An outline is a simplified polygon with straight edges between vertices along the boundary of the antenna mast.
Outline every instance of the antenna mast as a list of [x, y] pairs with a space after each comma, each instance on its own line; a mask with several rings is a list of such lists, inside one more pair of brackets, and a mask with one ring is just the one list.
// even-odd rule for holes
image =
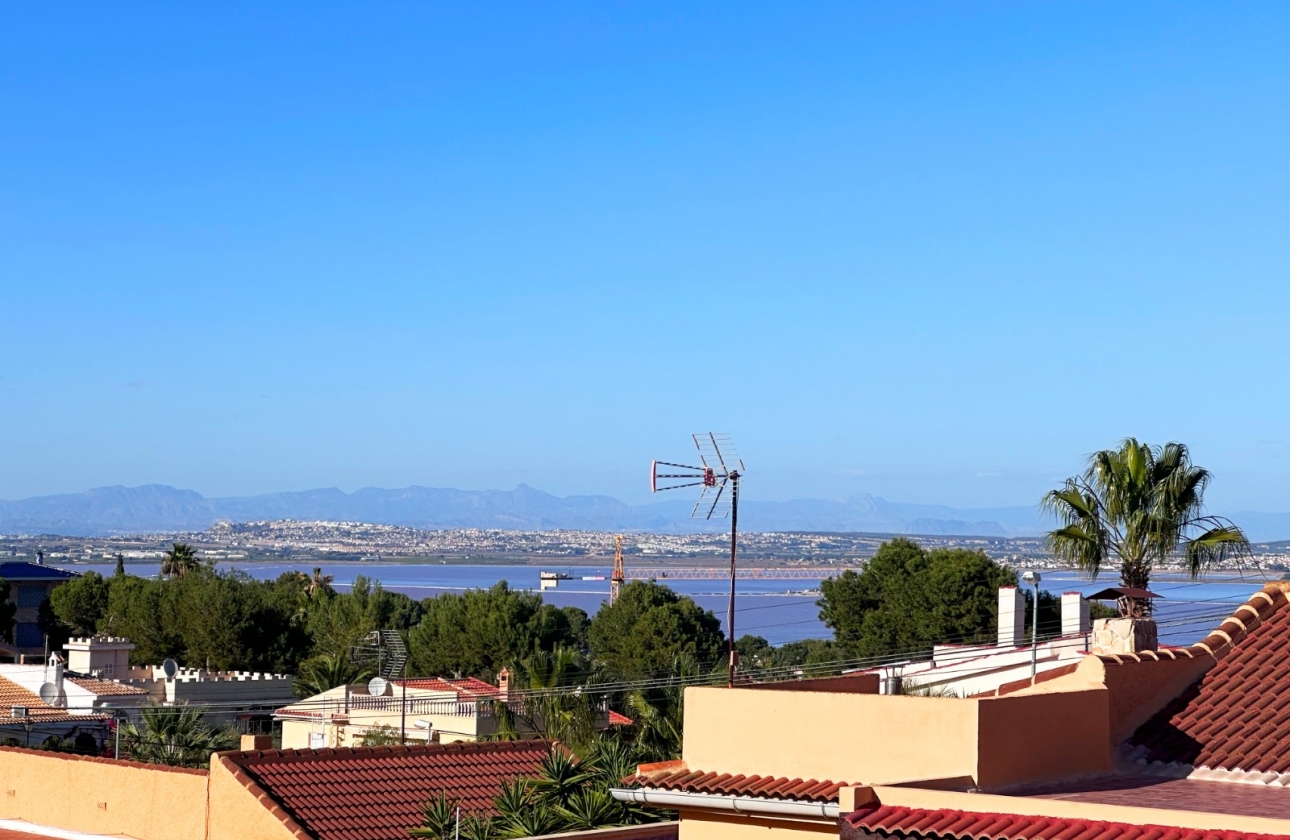
[[[729, 517], [731, 521], [729, 592], [728, 610], [726, 623], [728, 647], [728, 687], [733, 687], [737, 670], [738, 658], [735, 642], [735, 608], [738, 498], [740, 481], [745, 470], [728, 434], [710, 432], [691, 435], [699, 454], [701, 467], [658, 461], [651, 462], [651, 492], [698, 486], [703, 488], [691, 514], [693, 518], [711, 519]], [[673, 472], [660, 472], [658, 467], [671, 468]]]

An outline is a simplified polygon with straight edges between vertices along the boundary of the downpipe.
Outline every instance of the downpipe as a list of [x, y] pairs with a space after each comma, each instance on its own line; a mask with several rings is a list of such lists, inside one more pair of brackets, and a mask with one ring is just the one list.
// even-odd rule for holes
[[619, 801], [671, 809], [700, 809], [724, 811], [750, 815], [837, 819], [839, 815], [839, 805], [835, 803], [815, 803], [694, 793], [640, 789], [615, 789], [610, 790], [613, 797]]

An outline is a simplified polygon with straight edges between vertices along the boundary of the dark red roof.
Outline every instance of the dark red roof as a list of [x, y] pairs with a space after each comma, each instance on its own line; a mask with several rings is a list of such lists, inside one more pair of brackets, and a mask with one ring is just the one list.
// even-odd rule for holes
[[1290, 773], [1290, 680], [1286, 680], [1285, 665], [1290, 656], [1290, 584], [1268, 584], [1198, 647], [1221, 657], [1196, 683], [1140, 727], [1128, 741], [1141, 749], [1146, 761], [1260, 772]]
[[254, 751], [221, 754], [220, 760], [254, 792], [263, 791], [280, 810], [279, 817], [293, 829], [297, 826], [315, 840], [407, 840], [407, 831], [420, 825], [423, 804], [441, 793], [462, 805], [463, 809], [494, 813], [492, 802], [505, 780], [534, 774], [553, 745], [545, 740], [437, 745], [308, 750]]
[[838, 801], [840, 788], [850, 786], [851, 783], [776, 777], [709, 772], [689, 769], [681, 760], [640, 766], [636, 775], [624, 780], [627, 785], [663, 790], [731, 796], [740, 796], [828, 803]]
[[846, 840], [859, 836], [861, 830], [880, 837], [951, 838], [955, 840], [1088, 840], [1285, 840], [1285, 835], [1254, 834], [1240, 831], [1223, 831], [1037, 816], [1013, 815], [944, 809], [930, 810], [881, 805], [872, 805], [847, 815], [844, 819], [842, 837]]

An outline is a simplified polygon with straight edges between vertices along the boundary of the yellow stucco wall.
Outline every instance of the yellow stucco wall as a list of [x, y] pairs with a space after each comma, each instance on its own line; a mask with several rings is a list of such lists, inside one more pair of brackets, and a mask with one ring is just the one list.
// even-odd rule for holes
[[985, 788], [1111, 770], [1107, 693], [1103, 688], [1039, 695], [973, 699], [746, 690], [705, 687], [686, 689], [683, 758], [692, 769], [873, 784], [968, 777]]
[[207, 774], [203, 771], [184, 771], [122, 762], [0, 747], [0, 818], [25, 820], [39, 825], [93, 834], [125, 835], [142, 840], [202, 840], [205, 836]]
[[262, 793], [258, 796], [248, 789], [217, 756], [212, 756], [209, 789], [209, 840], [293, 840], [295, 835], [272, 810], [274, 804]]
[[691, 768], [736, 773], [822, 779], [860, 783], [896, 782], [951, 776], [975, 776], [977, 749], [977, 701], [941, 698], [693, 687], [686, 689], [683, 758]]
[[1107, 734], [1109, 727], [1108, 691], [1100, 689], [1028, 696], [1008, 696], [977, 700], [978, 757], [975, 778], [981, 788], [994, 789], [1041, 780], [1111, 771], [1113, 767], [1113, 753]]

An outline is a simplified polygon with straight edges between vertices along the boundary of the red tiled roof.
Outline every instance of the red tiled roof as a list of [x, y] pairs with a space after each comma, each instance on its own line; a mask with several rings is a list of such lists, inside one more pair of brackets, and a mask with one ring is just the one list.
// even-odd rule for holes
[[[0, 677], [0, 725], [18, 724], [33, 721], [43, 723], [82, 722], [87, 724], [99, 722], [109, 719], [106, 715], [73, 715], [62, 709], [51, 706], [40, 699], [36, 694], [6, 678]], [[24, 719], [12, 717], [12, 707], [22, 707], [27, 709], [27, 715]]]
[[434, 677], [436, 678], [417, 678], [405, 680], [396, 680], [394, 684], [403, 685], [410, 689], [450, 692], [475, 696], [493, 697], [497, 695], [499, 691], [498, 687], [476, 678], [449, 679]]
[[69, 681], [97, 696], [147, 695], [147, 691], [136, 686], [132, 686], [109, 680], [92, 677], [67, 677]]
[[629, 726], [634, 725], [634, 721], [626, 716], [612, 710], [608, 711], [608, 726]]
[[459, 693], [457, 687], [453, 685], [446, 680], [441, 678], [416, 678], [418, 679], [399, 680], [395, 680], [394, 684], [403, 686], [410, 689], [418, 689], [430, 691], [441, 691], [447, 693]]
[[838, 801], [840, 789], [851, 783], [776, 777], [709, 772], [689, 769], [682, 760], [639, 766], [637, 774], [624, 780], [626, 785], [664, 790], [730, 796], [740, 796], [827, 803]]
[[1128, 742], [1142, 749], [1148, 761], [1245, 771], [1282, 773], [1290, 772], [1290, 682], [1285, 679], [1285, 664], [1290, 655], [1290, 584], [1273, 583], [1264, 587], [1195, 649], [1221, 657], [1195, 684], [1140, 727]]
[[406, 840], [408, 831], [421, 824], [423, 803], [441, 793], [466, 809], [492, 812], [492, 800], [506, 780], [533, 774], [553, 745], [545, 740], [439, 745], [221, 753], [220, 761], [253, 792], [261, 791], [270, 799], [269, 805], [291, 830], [300, 829], [313, 840]]
[[1036, 816], [983, 813], [944, 809], [933, 810], [871, 804], [844, 817], [842, 837], [846, 840], [859, 836], [861, 831], [881, 837], [951, 838], [955, 840], [1081, 840], [1285, 840], [1285, 835], [1254, 834], [1240, 831], [1222, 831]]
[[498, 687], [477, 678], [471, 677], [469, 678], [448, 680], [448, 682], [458, 690], [477, 695], [486, 696], [496, 696], [499, 692]]

